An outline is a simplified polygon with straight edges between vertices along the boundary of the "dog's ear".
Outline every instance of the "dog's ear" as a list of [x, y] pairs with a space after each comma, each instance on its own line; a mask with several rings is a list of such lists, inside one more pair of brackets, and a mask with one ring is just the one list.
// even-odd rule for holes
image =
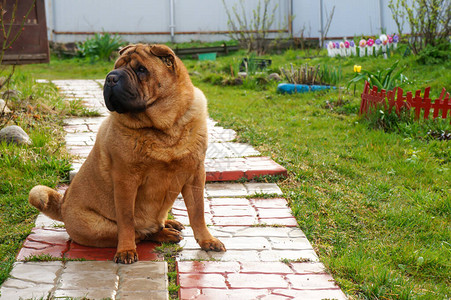
[[154, 55], [160, 58], [167, 67], [174, 70], [176, 69], [176, 64], [175, 53], [168, 47], [164, 45], [155, 45], [151, 46], [149, 51]]
[[128, 45], [124, 47], [119, 50], [119, 54], [122, 55], [127, 50], [134, 46], [136, 45], [134, 45], [130, 44], [132, 45]]

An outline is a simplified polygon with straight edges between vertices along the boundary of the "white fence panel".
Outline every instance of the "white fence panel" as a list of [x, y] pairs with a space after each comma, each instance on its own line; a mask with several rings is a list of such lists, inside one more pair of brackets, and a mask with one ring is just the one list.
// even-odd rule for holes
[[[76, 0], [45, 0], [49, 39], [56, 42], [71, 42], [82, 41], [96, 32], [112, 32], [120, 34], [124, 40], [131, 42], [165, 42], [169, 41], [184, 42], [193, 40], [210, 41], [228, 39], [228, 18], [222, 0]], [[271, 29], [287, 32], [292, 28], [293, 36], [300, 37], [302, 31], [305, 38], [317, 38], [321, 36], [321, 25], [325, 28], [327, 16], [335, 5], [335, 11], [329, 31], [327, 36], [337, 38], [363, 35], [377, 35], [381, 33], [381, 26], [389, 33], [395, 33], [397, 29], [388, 6], [389, 0], [271, 0], [270, 4], [269, 13], [273, 12], [272, 7], [277, 6], [274, 23]], [[243, 0], [248, 20], [252, 21], [252, 12], [262, 0]], [[240, 0], [224, 0], [230, 12], [235, 5], [241, 14]], [[294, 17], [292, 24], [288, 24], [288, 17], [291, 12]], [[323, 9], [321, 14], [321, 4]]]

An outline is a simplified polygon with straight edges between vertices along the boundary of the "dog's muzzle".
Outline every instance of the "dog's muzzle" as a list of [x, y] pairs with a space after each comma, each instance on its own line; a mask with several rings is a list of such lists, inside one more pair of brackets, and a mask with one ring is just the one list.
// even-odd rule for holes
[[118, 113], [138, 113], [146, 110], [146, 103], [139, 97], [137, 79], [134, 78], [135, 74], [131, 71], [124, 68], [122, 69], [116, 69], [112, 71], [106, 76], [103, 93], [106, 106], [110, 111], [114, 111]]

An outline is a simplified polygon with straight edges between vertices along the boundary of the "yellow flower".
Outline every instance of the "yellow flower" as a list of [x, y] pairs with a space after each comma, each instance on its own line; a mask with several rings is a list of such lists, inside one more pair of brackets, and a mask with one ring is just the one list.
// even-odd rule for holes
[[361, 71], [361, 69], [362, 67], [358, 65], [354, 65], [354, 72], [360, 73]]

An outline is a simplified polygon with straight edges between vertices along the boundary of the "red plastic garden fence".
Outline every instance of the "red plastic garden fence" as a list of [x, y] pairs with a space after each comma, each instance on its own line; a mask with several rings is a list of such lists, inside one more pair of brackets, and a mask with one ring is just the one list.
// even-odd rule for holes
[[375, 85], [371, 90], [369, 83], [365, 82], [364, 90], [361, 96], [360, 114], [367, 113], [371, 108], [375, 108], [382, 106], [386, 109], [388, 108], [390, 114], [394, 106], [398, 116], [403, 108], [409, 110], [414, 108], [415, 118], [419, 119], [423, 109], [423, 118], [428, 119], [432, 108], [432, 115], [434, 119], [440, 116], [445, 120], [449, 115], [451, 118], [451, 106], [450, 95], [444, 87], [438, 99], [433, 100], [429, 99], [430, 87], [427, 87], [424, 92], [424, 96], [421, 98], [421, 90], [417, 90], [414, 97], [412, 92], [407, 92], [405, 97], [403, 89], [398, 87], [387, 92], [383, 89], [379, 92], [377, 87]]

